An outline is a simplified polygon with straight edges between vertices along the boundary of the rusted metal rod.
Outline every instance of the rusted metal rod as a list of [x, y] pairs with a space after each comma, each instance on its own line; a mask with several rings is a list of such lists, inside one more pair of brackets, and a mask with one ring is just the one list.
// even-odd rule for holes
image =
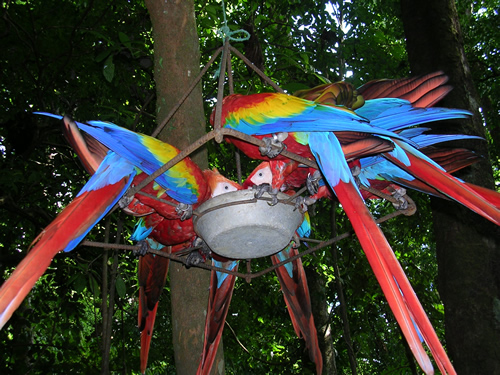
[[[307, 238], [300, 238], [300, 241], [314, 243], [318, 243], [318, 245], [303, 251], [296, 255], [286, 260], [271, 266], [263, 270], [251, 274], [250, 262], [247, 259], [247, 273], [231, 271], [203, 263], [192, 265], [187, 264], [187, 260], [181, 256], [201, 247], [192, 247], [175, 254], [171, 254], [156, 250], [150, 249], [146, 252], [168, 258], [173, 261], [179, 262], [189, 267], [195, 267], [222, 272], [244, 279], [249, 283], [251, 279], [259, 277], [276, 269], [277, 268], [304, 256], [349, 237], [353, 235], [354, 231], [348, 231], [331, 239], [324, 241]], [[375, 220], [379, 224], [400, 215], [410, 215], [416, 212], [416, 206], [413, 201], [409, 196], [405, 196], [409, 203], [409, 207], [405, 210], [397, 210], [385, 216]], [[89, 241], [83, 241], [82, 245], [87, 246], [137, 251], [141, 247], [136, 245], [114, 244]]]

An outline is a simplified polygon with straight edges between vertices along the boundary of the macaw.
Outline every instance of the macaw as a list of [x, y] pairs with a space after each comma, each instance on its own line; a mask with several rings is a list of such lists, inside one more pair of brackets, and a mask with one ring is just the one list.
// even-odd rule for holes
[[[165, 285], [169, 266], [169, 258], [148, 253], [139, 257], [138, 268], [139, 300], [138, 315], [138, 328], [141, 333], [140, 356], [140, 370], [143, 375], [146, 371], [149, 352], [158, 306], [158, 302]], [[183, 244], [172, 246], [166, 246], [161, 244], [150, 238], [143, 239], [149, 248], [170, 254], [173, 252], [182, 250], [189, 245]]]
[[[349, 163], [350, 167], [357, 166], [361, 168], [361, 182], [368, 186], [372, 180], [363, 175], [369, 175], [377, 180], [377, 185], [381, 189], [380, 181], [385, 181], [385, 186], [389, 186], [389, 181], [398, 182], [407, 187], [440, 197], [453, 199], [465, 205], [471, 209], [498, 224], [495, 218], [500, 195], [496, 192], [479, 186], [448, 177], [450, 173], [471, 164], [473, 160], [477, 160], [470, 151], [463, 150], [460, 154], [460, 159], [454, 161], [453, 167], [448, 160], [444, 172], [439, 163], [432, 163], [434, 158], [440, 158], [442, 162], [445, 155], [459, 156], [459, 150], [429, 149], [428, 146], [447, 141], [463, 139], [482, 139], [479, 137], [463, 135], [423, 134], [428, 128], [409, 128], [394, 125], [389, 121], [377, 121], [377, 124], [385, 129], [397, 131], [399, 135], [411, 140], [418, 150], [413, 152], [417, 154], [413, 167], [415, 177], [405, 172], [406, 167], [393, 165], [382, 161], [383, 158], [392, 159], [392, 163], [397, 163], [389, 151], [380, 151], [377, 156], [362, 159], [364, 151], [357, 154], [356, 161]], [[357, 89], [344, 82], [326, 84], [307, 90], [298, 91], [293, 94], [326, 105], [343, 105], [353, 109], [359, 114], [371, 120], [385, 110], [380, 101], [388, 103], [387, 98], [407, 99], [413, 107], [430, 107], [444, 97], [453, 88], [446, 84], [448, 77], [441, 72], [435, 72], [423, 76], [393, 80], [377, 80], [371, 81]], [[435, 186], [429, 186], [431, 176], [435, 176], [434, 183], [446, 180], [440, 184], [442, 192], [438, 191]], [[322, 193], [314, 197], [328, 196], [328, 190], [323, 188]], [[407, 159], [398, 145], [400, 160]], [[355, 143], [350, 143], [354, 149], [359, 149]], [[457, 169], [457, 163], [461, 163], [461, 167]], [[416, 164], [423, 164], [419, 169]], [[346, 154], [347, 162], [351, 160]], [[369, 193], [362, 192], [364, 197]], [[421, 172], [426, 167], [426, 172]], [[482, 200], [487, 200], [483, 205]]]
[[[147, 253], [139, 258], [138, 272], [139, 290], [139, 310], [138, 315], [139, 329], [141, 333], [141, 350], [140, 354], [141, 374], [146, 372], [149, 351], [160, 295], [165, 285], [170, 259], [149, 253]], [[192, 218], [181, 220], [179, 217], [175, 219], [168, 219], [156, 213], [154, 213], [140, 218], [130, 239], [139, 242], [150, 248], [174, 254], [192, 246], [196, 236], [193, 225]], [[221, 194], [239, 189], [239, 185], [221, 175], [217, 170], [204, 170], [203, 175], [210, 193], [210, 198]]]
[[169, 254], [179, 252], [192, 246], [195, 235], [192, 218], [184, 219], [168, 219], [155, 212], [140, 218], [130, 239], [139, 243], [143, 248], [139, 253], [138, 272], [139, 294], [138, 325], [141, 335], [140, 368], [142, 374], [146, 372], [150, 346], [157, 312], [159, 299], [165, 285], [169, 267], [169, 258], [147, 253], [148, 248], [165, 252]]
[[[316, 370], [319, 375], [322, 371], [322, 358], [318, 343], [317, 334], [311, 309], [311, 305], [305, 272], [303, 268], [301, 258], [288, 263], [275, 270], [277, 274], [294, 328], [298, 337], [302, 337], [305, 339], [311, 360], [316, 363]], [[243, 183], [243, 188], [249, 188], [263, 185], [264, 184], [271, 185], [276, 184], [276, 177], [283, 176], [292, 177], [297, 173], [302, 173], [302, 169], [307, 173], [308, 168], [299, 167], [297, 162], [280, 160], [278, 161], [265, 161], [258, 165]], [[276, 254], [271, 256], [272, 264], [277, 264], [286, 260], [298, 254], [297, 246], [290, 246]], [[298, 238], [309, 237], [311, 232], [310, 219], [306, 211], [304, 221], [297, 231]], [[296, 193], [291, 188], [294, 183], [286, 182], [282, 185], [280, 190], [290, 195]]]
[[447, 85], [448, 77], [441, 71], [437, 71], [429, 74], [413, 77], [397, 79], [379, 79], [370, 81], [360, 87], [356, 90], [358, 94], [362, 96], [364, 100], [380, 98], [396, 98], [409, 100], [413, 107], [425, 108], [433, 106], [449, 93], [452, 89], [452, 85]]
[[[223, 330], [234, 288], [236, 276], [223, 272], [212, 270], [211, 274], [207, 312], [204, 331], [204, 336], [203, 347], [197, 372], [198, 375], [210, 373], [222, 335]], [[229, 180], [225, 181], [221, 185], [222, 176], [217, 173], [207, 173], [206, 178], [211, 190], [211, 198], [227, 192], [241, 190], [242, 187], [238, 184]], [[212, 265], [228, 271], [237, 271], [239, 260], [227, 259], [216, 254], [212, 253]]]
[[[377, 80], [371, 81], [357, 89], [347, 82], [340, 82], [324, 84], [310, 89], [301, 90], [294, 92], [294, 96], [334, 107], [342, 106], [354, 111], [365, 104], [365, 99], [390, 98], [406, 99], [415, 107], [428, 107], [433, 105], [448, 93], [452, 88], [446, 84], [448, 78], [443, 72], [436, 72], [424, 76], [394, 80]], [[394, 147], [390, 141], [364, 135], [357, 137], [351, 133], [342, 133], [341, 138], [341, 145], [345, 159], [349, 162], [371, 154], [379, 154], [385, 151], [392, 151]], [[316, 170], [302, 167], [297, 169], [298, 163], [291, 161], [285, 170], [278, 170], [284, 166], [274, 166], [271, 158], [269, 167], [273, 170], [273, 180], [271, 184], [272, 190], [286, 190], [286, 185], [296, 188], [303, 185], [308, 175], [312, 175]], [[319, 197], [330, 195], [324, 184], [319, 187], [323, 190]], [[280, 187], [286, 182], [284, 189]], [[348, 140], [348, 136], [354, 137]], [[263, 173], [262, 169], [257, 173]], [[247, 181], [251, 181], [250, 175]]]
[[[311, 305], [306, 276], [300, 258], [276, 268], [276, 272], [281, 285], [285, 301], [296, 333], [299, 338], [304, 338], [311, 359], [315, 364], [318, 375], [322, 372], [323, 361], [318, 342], [316, 329], [311, 310]], [[212, 271], [210, 289], [209, 303], [205, 328], [204, 347], [197, 373], [198, 375], [209, 374], [212, 367], [220, 340], [222, 336], [223, 329], [234, 287], [236, 276], [217, 271]], [[272, 264], [277, 264], [290, 258], [298, 253], [297, 249], [298, 245], [292, 241], [287, 247], [278, 253], [271, 256]], [[239, 260], [226, 259], [213, 254], [213, 265], [226, 270], [237, 271]], [[310, 233], [310, 220], [306, 212], [304, 221], [297, 230], [297, 236], [302, 237], [308, 237]]]
[[[76, 197], [34, 241], [31, 250], [0, 289], [0, 329], [5, 324], [50, 264], [53, 257], [60, 251], [70, 251], [77, 246], [95, 224], [118, 203], [138, 176], [150, 174], [180, 152], [175, 147], [151, 137], [133, 132], [110, 123], [93, 121], [86, 124], [73, 122], [69, 118], [45, 113], [39, 113], [63, 120], [66, 135], [75, 148], [87, 170], [94, 172], [89, 180]], [[176, 201], [189, 206], [204, 200], [208, 193], [208, 188], [205, 184], [201, 169], [187, 158], [161, 175], [152, 183], [147, 186], [155, 196], [167, 195]], [[133, 204], [126, 208], [126, 212], [141, 215], [145, 212], [133, 213], [134, 203], [127, 200], [123, 205]], [[144, 205], [135, 205], [151, 213], [152, 207], [144, 209]], [[141, 200], [145, 197], [138, 193], [134, 197]], [[83, 136], [78, 129], [85, 131]], [[87, 143], [90, 137], [94, 139]]]
[[[414, 147], [412, 142], [397, 134], [397, 131], [427, 122], [445, 119], [467, 117], [471, 113], [461, 110], [438, 108], [414, 108], [409, 101], [395, 98], [389, 98], [368, 100], [355, 113], [360, 116], [347, 124], [338, 119], [343, 117], [339, 110], [352, 114], [344, 107], [334, 107], [338, 110], [328, 113], [324, 106], [305, 100], [300, 101], [284, 94], [257, 94], [245, 96], [232, 94], [223, 99], [221, 125], [232, 128], [249, 135], [278, 139], [291, 151], [306, 157], [314, 157], [324, 177], [346, 211], [371, 266], [417, 361], [425, 373], [433, 373], [432, 363], [422, 345], [416, 325], [434, 357], [439, 368], [446, 374], [455, 372], [407, 278], [387, 241], [366, 207], [342, 151], [341, 144], [343, 137], [362, 133], [390, 140], [395, 148], [382, 154], [408, 172], [425, 181], [426, 174], [432, 174], [430, 184], [448, 196], [455, 199], [494, 222], [500, 224], [500, 210], [479, 198], [475, 192], [442, 170]], [[266, 156], [261, 156], [254, 146], [231, 139], [234, 144], [250, 157], [267, 160]]]
[[[211, 274], [206, 322], [205, 323], [203, 347], [196, 375], [209, 374], [212, 368], [220, 341], [221, 340], [225, 322], [233, 292], [236, 279], [236, 276], [224, 272], [211, 270]], [[225, 270], [235, 272], [238, 270], [239, 260], [226, 259], [213, 254], [212, 257], [212, 265]]]
[[[389, 186], [395, 187], [394, 184], [422, 192], [427, 194], [446, 199], [450, 198], [434, 187], [418, 179], [382, 156], [374, 156], [359, 159], [360, 170], [357, 176], [361, 185], [374, 187], [382, 191]], [[400, 134], [406, 136], [414, 141], [421, 147], [419, 151], [442, 168], [448, 173], [452, 173], [480, 161], [480, 157], [470, 150], [458, 148], [447, 148], [433, 146], [437, 143], [461, 139], [480, 139], [479, 137], [460, 135], [424, 134], [425, 128], [415, 128], [401, 131]], [[469, 188], [477, 195], [481, 197], [495, 207], [500, 209], [500, 194], [492, 190], [459, 180], [461, 184]], [[363, 189], [362, 194], [364, 198], [372, 197], [370, 193]], [[411, 132], [415, 134], [408, 134]]]
[[292, 95], [326, 105], [335, 106], [344, 106], [353, 110], [359, 109], [364, 105], [366, 100], [381, 98], [395, 98], [404, 99], [410, 102], [413, 107], [422, 108], [431, 107], [449, 93], [452, 89], [452, 85], [446, 85], [448, 78], [442, 71], [437, 72], [415, 77], [396, 79], [379, 79], [370, 81], [358, 88], [354, 88], [350, 83], [344, 82], [327, 83], [310, 89], [298, 90]]
[[[404, 192], [401, 187], [407, 188], [446, 199], [449, 199], [437, 190], [410, 175], [381, 157], [367, 157], [359, 160], [359, 170], [356, 177], [360, 186], [372, 187], [387, 195], [397, 196]], [[260, 195], [262, 191], [272, 190], [279, 191], [299, 188], [313, 180], [318, 173], [316, 169], [302, 165], [294, 160], [287, 161], [264, 161], [250, 174], [243, 184], [244, 189], [254, 187], [260, 189], [255, 195]], [[432, 141], [418, 142], [423, 153], [443, 168], [450, 174], [475, 163], [480, 160], [479, 156], [470, 150], [458, 148], [445, 148], [430, 146], [434, 143], [453, 140], [453, 135], [449, 140], [447, 135], [431, 135]], [[309, 205], [322, 198], [332, 198], [331, 190], [325, 185], [324, 180], [320, 178], [310, 190], [314, 193], [304, 199]], [[500, 208], [500, 193], [472, 184], [463, 182], [496, 207]], [[367, 189], [359, 189], [363, 199], [380, 199], [380, 197], [373, 194]], [[403, 208], [405, 202], [402, 198], [399, 207]], [[408, 136], [411, 140], [417, 141], [415, 137]], [[424, 128], [415, 128], [423, 131]]]

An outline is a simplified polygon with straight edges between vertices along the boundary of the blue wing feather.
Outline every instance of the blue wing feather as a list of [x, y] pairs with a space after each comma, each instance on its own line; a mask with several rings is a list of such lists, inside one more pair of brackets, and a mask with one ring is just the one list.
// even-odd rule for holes
[[353, 178], [348, 165], [346, 161], [340, 144], [336, 136], [332, 133], [314, 132], [309, 134], [309, 144], [311, 151], [315, 157], [322, 172], [329, 184], [332, 188], [338, 184], [340, 180], [347, 183]]
[[[148, 174], [152, 174], [164, 164], [160, 159], [143, 144], [146, 138], [153, 142], [162, 142], [151, 137], [133, 132], [129, 130], [108, 122], [96, 121], [89, 121], [89, 124], [75, 122], [80, 129], [84, 131], [143, 171]], [[186, 178], [179, 175], [175, 176], [169, 171], [167, 171], [155, 179], [158, 184], [167, 190], [167, 194], [176, 200], [183, 203], [189, 204], [193, 204], [197, 202], [198, 198], [191, 188]], [[36, 112], [34, 113], [47, 116], [62, 120], [63, 116], [53, 114], [44, 112]]]
[[116, 196], [108, 206], [104, 208], [100, 216], [84, 231], [77, 237], [70, 241], [63, 251], [70, 251], [81, 242], [81, 241], [93, 227], [98, 222], [103, 218], [125, 193], [129, 187], [136, 173], [135, 166], [129, 163], [118, 155], [110, 151], [103, 160], [97, 171], [89, 180], [78, 194], [77, 197], [85, 193], [85, 192], [96, 191], [108, 185], [117, 183], [120, 180], [127, 176], [129, 176], [128, 182]]
[[448, 119], [465, 118], [473, 114], [469, 111], [458, 109], [453, 109], [437, 107], [425, 108], [416, 108], [412, 107], [411, 103], [405, 100], [392, 98], [377, 99], [367, 100], [363, 106], [355, 111], [359, 115], [369, 119], [372, 126], [392, 131], [396, 131], [425, 123], [444, 120]]

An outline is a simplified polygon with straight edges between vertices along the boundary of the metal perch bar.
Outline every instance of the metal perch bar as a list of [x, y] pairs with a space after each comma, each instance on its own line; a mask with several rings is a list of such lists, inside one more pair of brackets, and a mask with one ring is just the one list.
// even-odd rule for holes
[[[180, 256], [201, 247], [194, 247], [187, 249], [175, 254], [169, 254], [158, 250], [148, 249], [147, 252], [160, 256], [168, 258], [173, 261], [179, 262], [189, 267], [195, 267], [222, 272], [244, 279], [248, 282], [252, 279], [263, 275], [274, 270], [279, 267], [304, 256], [349, 237], [353, 235], [353, 231], [348, 231], [331, 239], [326, 241], [322, 241], [309, 238], [299, 238], [299, 240], [318, 244], [317, 246], [310, 248], [286, 260], [271, 266], [263, 270], [251, 274], [250, 260], [247, 260], [247, 273], [231, 271], [203, 263], [195, 265], [188, 265], [186, 259]], [[416, 207], [413, 201], [409, 196], [405, 196], [409, 203], [409, 207], [405, 210], [397, 210], [374, 221], [379, 224], [403, 214], [409, 216], [416, 212]], [[83, 241], [82, 245], [86, 246], [136, 251], [141, 248], [136, 245], [114, 244], [89, 241]]]
[[222, 104], [224, 93], [224, 79], [226, 70], [227, 62], [229, 55], [228, 51], [229, 47], [229, 41], [226, 37], [223, 48], [222, 54], [223, 56], [221, 64], [218, 84], [217, 101], [215, 112], [214, 125], [213, 123], [215, 134], [215, 139], [217, 143], [221, 143], [223, 139], [221, 132], [222, 125], [221, 121], [222, 115]]
[[[280, 92], [285, 92], [236, 49], [230, 45], [229, 41], [226, 39], [223, 47], [219, 47], [210, 60], [195, 79], [185, 94], [172, 109], [167, 116], [151, 135], [156, 137], [166, 124], [182, 104], [210, 67], [221, 52], [223, 55], [218, 86], [217, 104], [215, 109], [214, 130], [203, 136], [185, 149], [139, 184], [128, 191], [126, 196], [131, 197], [161, 174], [169, 169], [213, 138], [215, 138], [218, 143], [222, 142], [223, 135], [231, 136], [259, 146], [265, 146], [264, 142], [258, 139], [232, 129], [227, 128], [223, 128], [221, 123], [224, 77], [226, 70], [226, 66], [231, 66], [230, 59], [230, 50], [240, 58], [252, 69], [274, 88]], [[282, 150], [282, 155], [305, 165], [318, 169], [317, 164], [313, 161], [290, 152], [286, 150]], [[232, 77], [230, 77], [230, 83], [232, 83]], [[234, 92], [231, 86], [230, 92]], [[231, 76], [230, 72], [227, 73]]]
[[[215, 137], [217, 132], [214, 130], [206, 134], [190, 145], [156, 171], [146, 178], [139, 184], [130, 189], [127, 193], [127, 196], [131, 197], [160, 175], [188, 156], [193, 152]], [[220, 128], [219, 134], [231, 136], [253, 144], [259, 146], [265, 146], [264, 141], [254, 137], [245, 134], [230, 128]], [[317, 169], [318, 167], [315, 162], [286, 150], [282, 150], [281, 155], [303, 164]]]
[[282, 89], [275, 83], [249, 60], [242, 53], [232, 46], [229, 46], [230, 50], [237, 56], [242, 60], [244, 61], [246, 65], [250, 67], [253, 70], [265, 81], [277, 91], [284, 94], [284, 90]]

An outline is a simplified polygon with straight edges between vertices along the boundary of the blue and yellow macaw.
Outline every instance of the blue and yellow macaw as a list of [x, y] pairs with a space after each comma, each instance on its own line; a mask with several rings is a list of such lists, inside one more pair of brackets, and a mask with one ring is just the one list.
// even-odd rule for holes
[[[151, 137], [133, 132], [113, 124], [99, 121], [93, 121], [86, 124], [73, 122], [69, 118], [45, 113], [39, 113], [59, 119], [63, 119], [65, 135], [70, 142], [92, 176], [76, 197], [34, 241], [31, 250], [0, 289], [0, 329], [5, 324], [49, 265], [53, 257], [60, 251], [70, 251], [77, 246], [95, 224], [115, 206], [125, 194], [128, 188], [143, 179], [179, 153], [175, 147]], [[159, 197], [166, 198], [187, 205], [197, 205], [209, 197], [209, 191], [201, 170], [187, 157], [153, 181], [142, 190]], [[167, 213], [175, 215], [175, 208], [146, 197], [138, 193], [131, 202], [127, 201], [125, 211], [138, 216], [155, 212], [155, 207], [168, 206]], [[142, 200], [148, 203], [137, 203]]]
[[[382, 139], [391, 143], [392, 150], [382, 152], [384, 157], [399, 167], [438, 190], [443, 194], [456, 200], [496, 223], [500, 225], [500, 211], [495, 205], [485, 201], [475, 191], [444, 171], [417, 149], [412, 141], [397, 133], [404, 129], [427, 122], [470, 116], [469, 111], [441, 108], [415, 108], [410, 101], [397, 98], [382, 98], [366, 100], [363, 106], [353, 111], [345, 107], [329, 107], [283, 94], [269, 93], [250, 95], [230, 95], [224, 98], [222, 105], [222, 126], [229, 127], [259, 138], [267, 137], [280, 140], [291, 151], [303, 156], [315, 159], [323, 176], [341, 203], [350, 220], [382, 289], [410, 347], [422, 369], [428, 374], [433, 373], [432, 363], [422, 345], [416, 324], [442, 372], [451, 374], [455, 372], [408, 280], [385, 237], [366, 208], [342, 149], [343, 140], [358, 136]], [[250, 157], [267, 160], [255, 146], [238, 140], [229, 140]]]

